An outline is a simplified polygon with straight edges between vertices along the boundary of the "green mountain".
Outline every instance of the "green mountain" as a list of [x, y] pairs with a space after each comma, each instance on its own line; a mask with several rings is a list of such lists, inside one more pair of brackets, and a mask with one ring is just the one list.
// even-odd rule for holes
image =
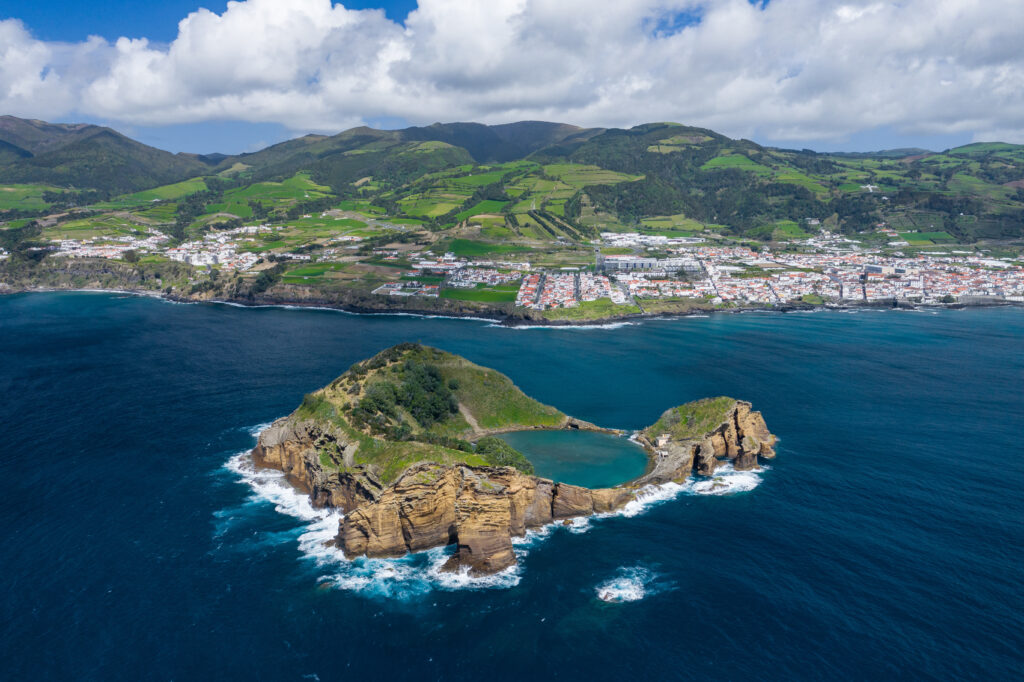
[[[155, 190], [146, 200], [180, 198], [159, 188], [203, 177], [207, 191], [164, 210], [178, 213], [179, 228], [215, 215], [224, 220], [245, 220], [255, 215], [321, 211], [341, 201], [355, 202], [396, 219], [412, 221], [439, 232], [473, 219], [484, 223], [488, 238], [585, 241], [603, 230], [643, 229], [684, 234], [705, 230], [745, 239], [768, 241], [804, 237], [813, 225], [850, 234], [871, 232], [882, 222], [902, 233], [933, 234], [935, 242], [1018, 239], [1024, 236], [1024, 146], [984, 142], [936, 153], [916, 148], [844, 155], [769, 148], [747, 140], [734, 140], [710, 130], [671, 123], [650, 123], [627, 129], [586, 129], [564, 124], [532, 121], [490, 126], [476, 123], [452, 123], [385, 131], [361, 126], [332, 136], [308, 135], [244, 155], [170, 154], [133, 141], [109, 129], [87, 125], [61, 125], [0, 117], [0, 183], [100, 190], [108, 195]], [[280, 196], [262, 196], [264, 189], [301, 176], [316, 186], [281, 204]], [[236, 193], [238, 201], [220, 196], [226, 189]], [[300, 207], [302, 199], [319, 202]]]
[[210, 172], [210, 166], [189, 155], [173, 154], [144, 145], [107, 128], [86, 124], [60, 125], [5, 116], [0, 118], [0, 183], [36, 183], [81, 189], [94, 189], [114, 193], [136, 191], [175, 182], [181, 179]]

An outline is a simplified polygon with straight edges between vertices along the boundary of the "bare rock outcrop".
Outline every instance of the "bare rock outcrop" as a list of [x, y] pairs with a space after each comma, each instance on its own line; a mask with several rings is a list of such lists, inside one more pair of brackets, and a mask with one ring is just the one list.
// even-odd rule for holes
[[760, 412], [753, 411], [750, 402], [734, 401], [720, 423], [712, 429], [692, 438], [677, 438], [668, 433], [663, 434], [653, 433], [640, 434], [639, 439], [651, 455], [650, 471], [643, 477], [634, 482], [635, 485], [658, 484], [673, 481], [682, 481], [694, 472], [700, 475], [712, 475], [717, 468], [728, 462], [732, 464], [735, 470], [750, 470], [758, 467], [759, 458], [771, 459], [775, 457], [774, 446], [777, 439], [768, 429]]
[[[287, 417], [278, 420], [262, 432], [252, 453], [255, 465], [281, 470], [292, 484], [310, 495], [313, 506], [339, 508], [347, 512], [380, 496], [384, 486], [370, 468], [353, 464], [358, 442], [352, 441], [341, 431], [313, 420], [300, 421]], [[325, 452], [332, 466], [325, 466], [320, 454]]]
[[[440, 546], [455, 545], [456, 549], [445, 570], [467, 570], [472, 575], [485, 575], [516, 565], [512, 541], [529, 530], [558, 521], [616, 511], [635, 498], [638, 490], [647, 485], [685, 480], [690, 474], [711, 475], [726, 462], [739, 471], [758, 467], [761, 458], [774, 458], [776, 437], [770, 433], [761, 414], [752, 410], [749, 402], [718, 398], [693, 403], [666, 412], [658, 423], [637, 436], [649, 455], [648, 473], [635, 481], [613, 488], [593, 490], [525, 474], [515, 468], [421, 461], [410, 465], [388, 486], [381, 482], [373, 465], [355, 463], [359, 442], [329, 420], [281, 418], [263, 432], [252, 454], [257, 465], [282, 470], [295, 485], [309, 493], [314, 506], [339, 508], [345, 512], [336, 541], [347, 557], [395, 557]], [[568, 418], [556, 428], [600, 429], [589, 423]]]
[[341, 523], [338, 544], [348, 557], [393, 557], [432, 547], [455, 544], [458, 549], [446, 565], [447, 570], [467, 569], [472, 576], [493, 573], [516, 564], [511, 538], [523, 536], [527, 529], [546, 525], [553, 521], [612, 511], [634, 498], [635, 492], [629, 489], [592, 490], [526, 475], [510, 467], [443, 466], [431, 463], [419, 463], [411, 467], [374, 502], [363, 505], [346, 516]]

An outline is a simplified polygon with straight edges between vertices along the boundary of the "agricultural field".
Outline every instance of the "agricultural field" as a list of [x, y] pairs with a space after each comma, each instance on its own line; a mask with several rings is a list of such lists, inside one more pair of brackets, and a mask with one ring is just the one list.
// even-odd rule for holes
[[512, 240], [520, 236], [512, 229], [504, 226], [503, 221], [499, 224], [494, 223], [482, 226], [479, 233], [481, 237], [491, 240], [496, 241]]
[[145, 220], [157, 223], [174, 223], [176, 216], [176, 211], [177, 205], [173, 203], [159, 203], [149, 208], [134, 211], [133, 215], [137, 216]]
[[774, 182], [786, 183], [798, 185], [818, 194], [828, 194], [828, 189], [824, 186], [807, 175], [795, 169], [782, 169], [774, 177]]
[[962, 173], [956, 173], [948, 184], [949, 190], [958, 194], [970, 196], [979, 196], [994, 200], [1007, 200], [1016, 193], [1012, 189], [999, 185], [990, 184], [979, 178]]
[[444, 298], [457, 300], [495, 303], [511, 303], [515, 301], [518, 290], [518, 284], [512, 285], [500, 285], [493, 287], [487, 287], [480, 285], [472, 289], [454, 288], [441, 289], [440, 296]]
[[112, 214], [105, 214], [61, 223], [43, 230], [41, 237], [49, 240], [68, 239], [82, 240], [110, 238], [129, 235], [140, 235], [144, 233], [138, 224], [123, 216]]
[[943, 226], [944, 216], [939, 212], [917, 211], [915, 212], [901, 213], [890, 215], [888, 221], [891, 227], [899, 232], [911, 232], [934, 231], [934, 228]]
[[301, 284], [306, 284], [311, 283], [310, 280], [317, 280], [323, 277], [329, 273], [341, 272], [346, 269], [347, 264], [341, 263], [324, 262], [307, 264], [297, 268], [286, 271], [281, 279], [286, 283]]
[[472, 194], [468, 192], [464, 194], [456, 194], [453, 190], [441, 189], [433, 189], [420, 194], [416, 194], [400, 199], [398, 203], [402, 211], [409, 216], [432, 218], [440, 217], [461, 206]]
[[471, 217], [484, 214], [494, 214], [501, 213], [503, 209], [507, 206], [508, 202], [492, 200], [485, 200], [456, 215], [456, 219], [461, 222]]
[[353, 211], [369, 215], [385, 215], [387, 210], [382, 207], [374, 205], [368, 200], [343, 200], [338, 202], [335, 207], [339, 210]]
[[185, 181], [123, 196], [111, 203], [115, 205], [128, 206], [137, 206], [149, 202], [173, 200], [208, 189], [206, 182], [203, 178], [193, 178]]
[[676, 135], [659, 140], [656, 144], [651, 145], [647, 147], [647, 152], [665, 154], [684, 151], [689, 147], [696, 146], [712, 140], [712, 138], [703, 134], [695, 133], [697, 134], [686, 134]]
[[208, 205], [205, 214], [195, 222], [201, 224], [223, 215], [233, 216], [244, 219], [252, 218], [253, 212], [249, 202], [259, 202], [269, 209], [288, 207], [298, 202], [330, 196], [330, 188], [314, 183], [307, 173], [299, 173], [283, 182], [261, 182], [226, 191], [222, 201]]
[[935, 232], [914, 232], [900, 233], [900, 237], [912, 245], [946, 244], [955, 243], [956, 239], [951, 235], [944, 231], [939, 231]]
[[629, 175], [608, 170], [595, 166], [575, 164], [550, 164], [543, 167], [543, 171], [546, 175], [556, 178], [563, 183], [575, 189], [581, 189], [588, 185], [600, 185], [615, 184], [640, 180], [642, 176]]
[[495, 183], [501, 180], [507, 171], [504, 170], [496, 170], [494, 171], [474, 174], [454, 177], [447, 182], [453, 186], [458, 188], [474, 190], [477, 188]]
[[688, 218], [683, 214], [666, 216], [654, 216], [643, 218], [640, 225], [646, 232], [671, 237], [689, 237], [704, 229], [704, 225], [698, 221]]
[[701, 170], [735, 169], [752, 172], [760, 176], [771, 176], [773, 173], [772, 169], [755, 162], [743, 154], [729, 153], [711, 159], [701, 166]]
[[34, 211], [48, 208], [50, 204], [43, 200], [43, 193], [49, 191], [63, 191], [47, 185], [16, 184], [14, 185], [0, 186], [0, 211], [15, 210]]
[[806, 239], [811, 236], [797, 223], [793, 221], [779, 221], [773, 227], [771, 237], [772, 241], [785, 241]]
[[640, 308], [634, 305], [616, 305], [609, 299], [597, 299], [599, 300], [581, 302], [578, 306], [571, 308], [560, 308], [543, 311], [543, 317], [550, 320], [567, 321], [580, 321], [606, 318], [623, 315], [636, 314], [641, 312]]
[[475, 258], [489, 256], [495, 257], [514, 254], [531, 253], [533, 249], [526, 247], [510, 244], [493, 244], [465, 239], [453, 239], [445, 245], [439, 247], [460, 257]]

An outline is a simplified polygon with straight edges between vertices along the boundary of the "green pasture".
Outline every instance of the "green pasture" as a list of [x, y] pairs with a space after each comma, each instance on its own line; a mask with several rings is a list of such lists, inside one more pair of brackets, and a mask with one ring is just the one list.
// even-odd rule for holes
[[11, 185], [0, 186], [0, 211], [16, 209], [29, 211], [47, 209], [50, 205], [41, 198], [45, 191], [62, 191], [57, 188], [45, 185], [33, 184], [15, 184]]
[[476, 215], [501, 213], [504, 208], [509, 202], [492, 200], [484, 200], [472, 207], [457, 214], [456, 219], [460, 222]]
[[440, 295], [443, 298], [458, 300], [497, 303], [506, 303], [515, 301], [517, 294], [518, 288], [510, 291], [496, 288], [480, 287], [471, 289], [451, 288], [441, 290]]
[[447, 246], [446, 250], [452, 252], [457, 256], [466, 257], [475, 257], [489, 255], [497, 255], [515, 253], [523, 253], [532, 252], [531, 248], [509, 244], [491, 244], [483, 242], [465, 239], [453, 239]]
[[596, 185], [615, 184], [640, 180], [642, 176], [624, 174], [594, 166], [577, 164], [551, 164], [543, 166], [543, 170], [545, 174], [556, 178], [575, 189], [580, 189], [588, 185]]
[[746, 171], [753, 172], [760, 176], [770, 176], [774, 172], [769, 168], [760, 164], [741, 154], [727, 154], [710, 159], [701, 166], [701, 170], [736, 169]]

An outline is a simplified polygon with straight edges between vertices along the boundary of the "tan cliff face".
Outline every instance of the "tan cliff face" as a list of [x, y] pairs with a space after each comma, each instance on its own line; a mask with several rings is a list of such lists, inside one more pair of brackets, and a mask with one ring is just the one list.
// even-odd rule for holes
[[[280, 470], [285, 473], [292, 484], [310, 495], [313, 506], [341, 508], [345, 513], [378, 498], [384, 486], [371, 469], [353, 464], [353, 459], [358, 443], [351, 440], [343, 433], [311, 420], [299, 421], [287, 417], [278, 420], [261, 433], [257, 444], [252, 453], [256, 465]], [[331, 452], [330, 458], [342, 466], [337, 470], [324, 466], [320, 452]]]
[[734, 401], [734, 405], [727, 412], [723, 420], [714, 428], [695, 438], [675, 439], [669, 434], [640, 435], [639, 439], [651, 456], [650, 471], [633, 485], [657, 484], [684, 480], [693, 472], [706, 476], [714, 474], [716, 469], [726, 463], [731, 463], [737, 471], [756, 469], [760, 458], [770, 459], [775, 457], [774, 446], [778, 439], [770, 433], [760, 412], [752, 411], [750, 402]]
[[471, 575], [494, 573], [516, 564], [511, 538], [523, 536], [527, 530], [561, 520], [615, 510], [636, 496], [631, 488], [592, 490], [523, 474], [510, 467], [442, 466], [430, 463], [420, 463], [412, 467], [376, 501], [359, 507], [342, 521], [338, 541], [346, 556], [393, 557], [433, 547], [456, 544], [457, 550], [445, 567], [449, 570], [467, 568]]
[[[614, 488], [593, 490], [528, 475], [510, 467], [475, 466], [421, 461], [408, 466], [390, 485], [383, 485], [373, 465], [356, 465], [354, 456], [360, 444], [328, 423], [289, 417], [278, 420], [261, 434], [252, 454], [257, 465], [282, 470], [295, 485], [310, 494], [313, 506], [338, 508], [345, 512], [336, 541], [347, 557], [395, 557], [440, 546], [455, 545], [457, 550], [445, 566], [447, 570], [468, 570], [472, 576], [497, 572], [517, 564], [511, 539], [523, 536], [527, 530], [562, 520], [615, 511], [634, 499], [642, 486], [683, 480], [693, 473], [711, 476], [719, 466], [729, 462], [738, 470], [757, 468], [760, 458], [774, 458], [776, 437], [769, 432], [761, 413], [752, 411], [750, 403], [718, 398], [726, 407], [713, 418], [718, 423], [694, 437], [678, 438], [648, 430], [638, 437], [650, 457], [648, 472], [639, 479]], [[584, 422], [568, 419], [559, 428], [598, 428]]]

